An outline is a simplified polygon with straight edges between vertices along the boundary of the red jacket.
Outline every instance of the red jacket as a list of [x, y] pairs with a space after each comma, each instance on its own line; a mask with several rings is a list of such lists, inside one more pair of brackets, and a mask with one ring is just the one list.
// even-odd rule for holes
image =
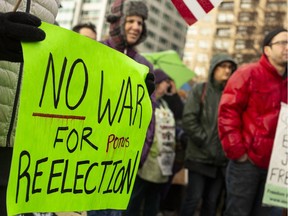
[[228, 158], [234, 160], [238, 159], [246, 152], [252, 161], [258, 167], [267, 169], [269, 165], [278, 118], [281, 106], [281, 102], [287, 103], [287, 70], [285, 78], [280, 76], [277, 72], [274, 66], [272, 66], [265, 55], [262, 55], [261, 59], [256, 63], [249, 64], [238, 69], [231, 77], [228, 81], [220, 101], [218, 123], [219, 134], [223, 148]]

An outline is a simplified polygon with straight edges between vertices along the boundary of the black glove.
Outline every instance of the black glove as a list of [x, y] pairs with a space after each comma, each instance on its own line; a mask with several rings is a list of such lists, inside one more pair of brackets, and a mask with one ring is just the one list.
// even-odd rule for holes
[[0, 13], [0, 60], [6, 60], [14, 62], [22, 62], [23, 60], [22, 49], [20, 41], [28, 41], [26, 42], [35, 41], [41, 41], [45, 39], [45, 32], [37, 27], [41, 25], [41, 20], [38, 18], [30, 14], [22, 12], [9, 12], [7, 13]]
[[155, 80], [154, 82], [155, 78], [154, 75], [152, 73], [148, 73], [145, 79], [146, 86], [148, 90], [149, 96], [151, 96], [155, 89]]

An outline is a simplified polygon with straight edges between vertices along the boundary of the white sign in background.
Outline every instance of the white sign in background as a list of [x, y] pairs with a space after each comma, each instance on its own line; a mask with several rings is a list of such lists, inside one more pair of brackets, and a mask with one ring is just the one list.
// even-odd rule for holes
[[281, 110], [279, 115], [277, 127], [273, 147], [273, 149], [270, 162], [269, 167], [265, 188], [263, 199], [263, 203], [268, 205], [281, 207], [288, 208], [288, 105], [284, 103], [281, 103]]

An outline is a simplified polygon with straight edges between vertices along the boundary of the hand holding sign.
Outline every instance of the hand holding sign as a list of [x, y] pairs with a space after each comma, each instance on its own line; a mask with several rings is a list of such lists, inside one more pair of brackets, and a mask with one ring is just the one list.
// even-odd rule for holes
[[124, 55], [102, 44], [81, 36], [77, 33], [44, 23], [40, 27], [46, 31], [46, 39], [40, 43], [23, 43], [24, 67], [23, 80], [13, 158], [8, 188], [8, 209], [9, 215], [27, 212], [53, 212], [90, 210], [95, 209], [126, 209], [133, 186], [147, 129], [152, 113], [150, 98], [144, 83], [148, 68], [136, 62]]
[[27, 13], [21, 12], [11, 12], [7, 13], [0, 13], [0, 60], [6, 60], [14, 62], [23, 62], [23, 56], [20, 41], [42, 41], [45, 37], [45, 33], [41, 29], [37, 28], [41, 25], [41, 20], [37, 17]]

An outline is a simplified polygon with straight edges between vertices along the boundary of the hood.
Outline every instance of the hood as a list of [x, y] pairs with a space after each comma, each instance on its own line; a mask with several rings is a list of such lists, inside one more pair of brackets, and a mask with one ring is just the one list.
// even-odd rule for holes
[[213, 77], [216, 66], [223, 62], [231, 62], [233, 64], [234, 68], [232, 70], [232, 74], [237, 68], [237, 64], [235, 60], [227, 54], [221, 53], [222, 54], [218, 54], [214, 55], [210, 62], [209, 75], [208, 74], [209, 82], [211, 82], [212, 83], [214, 78]]
[[127, 16], [131, 16], [135, 15], [140, 16], [143, 18], [143, 28], [142, 33], [138, 41], [130, 47], [133, 47], [137, 45], [145, 40], [147, 36], [147, 31], [145, 21], [147, 19], [148, 15], [148, 9], [145, 3], [139, 0], [115, 0], [111, 7], [110, 13], [107, 15], [106, 19], [110, 24], [109, 34], [117, 50], [123, 50], [127, 47], [128, 47], [125, 35], [125, 21]]

